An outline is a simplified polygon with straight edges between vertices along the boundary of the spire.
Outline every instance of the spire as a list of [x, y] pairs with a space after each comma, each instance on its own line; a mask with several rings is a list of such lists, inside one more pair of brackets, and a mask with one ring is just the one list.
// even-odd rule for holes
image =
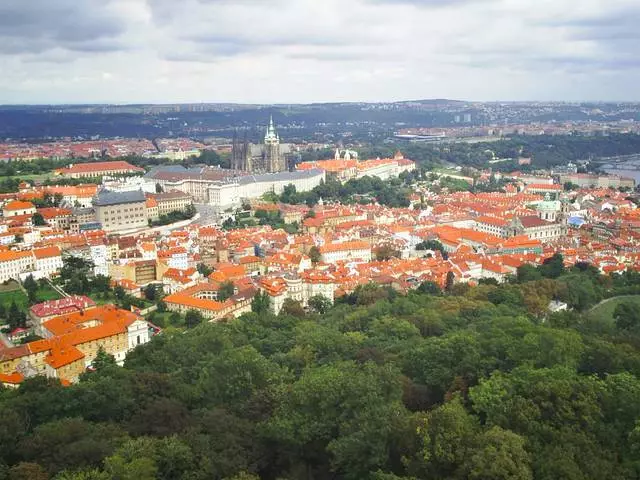
[[278, 142], [279, 139], [276, 132], [274, 124], [272, 115], [271, 114], [269, 125], [266, 132], [265, 137], [265, 143], [276, 142]]

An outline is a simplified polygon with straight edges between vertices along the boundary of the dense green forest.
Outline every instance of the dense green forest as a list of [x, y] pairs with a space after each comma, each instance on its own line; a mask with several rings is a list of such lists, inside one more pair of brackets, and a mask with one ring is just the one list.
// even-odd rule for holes
[[[507, 285], [451, 286], [443, 293], [433, 283], [405, 296], [373, 285], [361, 287], [321, 315], [290, 307], [278, 317], [264, 312], [264, 302], [254, 302], [257, 312], [224, 324], [202, 324], [184, 333], [165, 332], [129, 354], [124, 368], [116, 367], [107, 355], [100, 355], [94, 373], [86, 373], [79, 384], [62, 388], [55, 379], [29, 378], [19, 389], [0, 391], [0, 478], [85, 480], [128, 479], [418, 479], [633, 479], [640, 475], [640, 319], [634, 308], [617, 308], [613, 318], [599, 318], [588, 310], [603, 297], [640, 292], [640, 276], [635, 273], [606, 278], [584, 263], [566, 271], [559, 256], [539, 268], [523, 267]], [[545, 305], [553, 297], [568, 302], [573, 311], [548, 315]]]
[[281, 195], [270, 195], [271, 200], [289, 204], [306, 204], [311, 207], [317, 204], [321, 198], [325, 201], [337, 201], [346, 205], [355, 203], [368, 204], [374, 202], [394, 208], [408, 207], [410, 203], [408, 197], [411, 192], [410, 186], [412, 182], [425, 176], [422, 170], [417, 170], [413, 172], [404, 172], [397, 178], [382, 180], [377, 177], [365, 176], [361, 178], [349, 180], [343, 184], [336, 180], [331, 179], [318, 185], [308, 192], [298, 192], [293, 184], [285, 187]]
[[606, 136], [597, 136], [565, 135], [513, 136], [507, 139], [486, 143], [468, 143], [432, 144], [417, 143], [413, 144], [401, 143], [369, 147], [361, 150], [361, 158], [392, 157], [395, 151], [401, 150], [407, 158], [417, 161], [426, 168], [445, 162], [463, 166], [484, 167], [489, 166], [488, 161], [494, 158], [511, 158], [516, 160], [520, 157], [530, 157], [534, 160], [531, 166], [519, 166], [516, 161], [490, 164], [494, 170], [508, 171], [515, 170], [548, 168], [573, 162], [593, 158], [640, 153], [640, 135], [630, 134], [618, 134]]

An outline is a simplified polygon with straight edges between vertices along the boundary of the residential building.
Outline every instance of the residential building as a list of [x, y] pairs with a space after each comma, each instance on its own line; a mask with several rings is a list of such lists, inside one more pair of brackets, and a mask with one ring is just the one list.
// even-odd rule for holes
[[335, 280], [331, 275], [318, 271], [309, 271], [299, 275], [294, 273], [287, 273], [281, 276], [270, 276], [261, 278], [259, 284], [261, 289], [269, 295], [269, 308], [274, 314], [278, 314], [287, 299], [299, 302], [301, 306], [307, 307], [309, 299], [319, 295], [323, 296], [333, 304], [334, 298], [334, 294], [336, 286]]
[[12, 217], [26, 215], [32, 215], [36, 213], [36, 209], [33, 203], [26, 201], [13, 200], [5, 204], [3, 208], [3, 217]]
[[326, 263], [334, 263], [338, 261], [344, 261], [367, 262], [371, 261], [372, 257], [372, 249], [370, 244], [364, 241], [355, 240], [339, 243], [326, 244], [319, 247], [322, 261]]
[[31, 251], [0, 251], [0, 282], [4, 282], [11, 279], [19, 280], [21, 274], [33, 272], [35, 267], [35, 260]]
[[128, 352], [137, 346], [149, 342], [149, 330], [147, 322], [133, 313], [111, 305], [107, 305], [53, 317], [39, 326], [44, 338], [22, 346], [5, 349], [0, 355], [0, 372], [6, 376], [14, 373], [31, 372], [70, 382], [76, 382], [79, 376], [93, 361], [101, 348], [107, 353], [114, 356], [118, 364], [122, 364]]
[[144, 173], [144, 169], [132, 165], [125, 161], [110, 161], [106, 162], [97, 162], [73, 164], [66, 168], [58, 169], [53, 172], [57, 175], [69, 178], [93, 178], [105, 176], [113, 176], [133, 174], [137, 173], [140, 174]]
[[144, 228], [148, 226], [145, 195], [141, 191], [125, 192], [120, 192], [100, 191], [93, 202], [96, 214], [96, 220], [102, 225], [102, 229], [107, 232], [113, 232], [133, 230]]
[[116, 260], [108, 264], [109, 270], [109, 276], [116, 280], [121, 280], [125, 279], [140, 285], [145, 285], [157, 281], [157, 264], [155, 260], [126, 261]]
[[32, 306], [29, 310], [29, 316], [33, 325], [35, 334], [44, 338], [44, 334], [41, 328], [43, 324], [52, 318], [77, 312], [82, 312], [96, 307], [95, 303], [91, 298], [84, 296], [73, 295], [59, 299], [43, 302]]
[[170, 190], [172, 191], [156, 194], [147, 195], [150, 196], [156, 201], [158, 210], [158, 216], [168, 214], [175, 211], [185, 211], [189, 206], [193, 204], [193, 199], [190, 195], [177, 190]]
[[52, 247], [39, 248], [32, 251], [34, 259], [34, 263], [35, 271], [33, 272], [34, 278], [50, 278], [58, 273], [63, 267], [62, 253], [60, 247], [56, 246], [50, 246]]

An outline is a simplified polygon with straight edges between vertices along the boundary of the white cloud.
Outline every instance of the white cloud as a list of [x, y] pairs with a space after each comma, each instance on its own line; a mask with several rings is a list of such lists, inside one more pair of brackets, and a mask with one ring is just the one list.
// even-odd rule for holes
[[417, 98], [454, 98], [478, 100], [543, 99], [574, 100], [640, 100], [635, 86], [640, 78], [639, 46], [636, 28], [640, 13], [636, 0], [583, 0], [578, 7], [572, 0], [277, 0], [273, 1], [243, 0], [91, 0], [85, 1], [5, 0], [0, 8], [0, 103], [133, 102], [252, 102], [374, 101]]

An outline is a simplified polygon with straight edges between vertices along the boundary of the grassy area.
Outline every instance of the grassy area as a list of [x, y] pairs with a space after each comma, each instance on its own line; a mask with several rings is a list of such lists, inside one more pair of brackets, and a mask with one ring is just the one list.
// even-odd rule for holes
[[18, 289], [18, 290], [0, 292], [0, 302], [5, 308], [9, 308], [14, 301], [19, 308], [26, 309], [28, 306], [28, 299], [26, 294], [22, 290]]
[[27, 181], [43, 181], [53, 177], [53, 173], [46, 173], [42, 174], [20, 174], [9, 177], [3, 177], [6, 178], [15, 179]]
[[[20, 288], [16, 282], [11, 282], [7, 285], [0, 285], [0, 304], [6, 308], [10, 307], [11, 303], [15, 301], [16, 305], [23, 309], [28, 308], [28, 297]], [[41, 285], [37, 292], [37, 302], [42, 302], [62, 298], [59, 294], [48, 285]]]
[[[118, 303], [113, 292], [108, 293], [106, 296], [102, 293], [91, 292], [86, 295], [94, 301], [97, 305], [118, 304]], [[145, 305], [141, 308], [147, 308], [155, 304], [155, 302], [152, 302], [143, 298], [144, 299], [135, 299], [141, 302]]]
[[0, 292], [8, 292], [13, 291], [21, 289], [20, 288], [19, 284], [13, 280], [12, 280], [4, 284], [5, 283], [0, 283]]
[[61, 298], [61, 295], [50, 286], [47, 284], [46, 286], [42, 286], [38, 289], [37, 296], [37, 301], [42, 302], [52, 300], [56, 300]]
[[630, 295], [626, 296], [622, 296], [613, 298], [608, 301], [602, 302], [589, 312], [589, 316], [594, 319], [613, 321], [613, 314], [617, 306], [622, 303], [630, 302], [636, 305], [640, 309], [640, 295]]

